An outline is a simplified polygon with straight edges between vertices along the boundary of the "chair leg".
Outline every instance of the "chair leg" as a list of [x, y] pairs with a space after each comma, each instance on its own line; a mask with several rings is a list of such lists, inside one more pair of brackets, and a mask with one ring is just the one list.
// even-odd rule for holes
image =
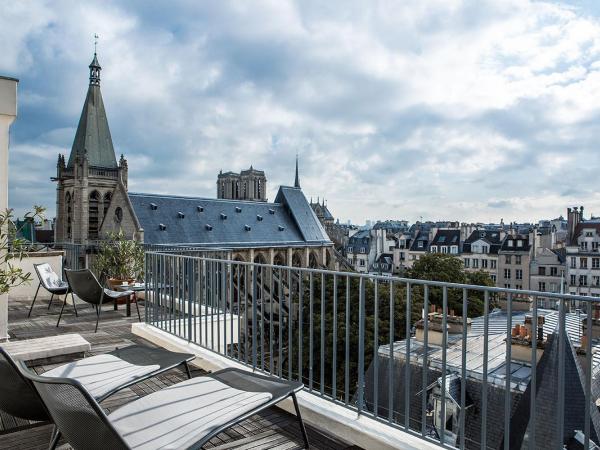
[[49, 302], [48, 309], [49, 310], [52, 304], [53, 299], [54, 295], [52, 292], [51, 298]]
[[[72, 301], [74, 310], [75, 312], [75, 316], [78, 317], [78, 314], [76, 304], [74, 298], [73, 292], [71, 292]], [[66, 295], [68, 295], [67, 293]]]
[[136, 295], [135, 298], [134, 298], [139, 322], [141, 322], [141, 316], [138, 304], [138, 300]]
[[183, 363], [188, 377], [188, 379], [190, 379], [192, 378], [191, 371], [189, 367], [189, 365], [187, 361], [186, 361]]
[[292, 393], [292, 397], [294, 405], [296, 412], [296, 414], [302, 434], [306, 450], [307, 449], [309, 449], [309, 442], [306, 430], [302, 419], [297, 400], [296, 395], [295, 393]]
[[101, 310], [103, 298], [103, 296], [100, 300], [100, 302], [97, 308], [97, 319], [94, 333], [96, 333], [98, 328], [99, 319], [100, 319]]
[[62, 306], [61, 309], [58, 320], [57, 321], [56, 327], [58, 327], [64, 310], [64, 308], [67, 302], [67, 296], [65, 295], [64, 301]]
[[56, 447], [58, 443], [61, 436], [61, 432], [60, 431], [56, 425], [54, 425], [50, 444], [49, 445], [49, 450], [54, 450]]
[[28, 318], [30, 317], [31, 313], [37, 297], [41, 284], [40, 282], [38, 285], [38, 287], [34, 296], [34, 298], [30, 307], [29, 313], [28, 314]]

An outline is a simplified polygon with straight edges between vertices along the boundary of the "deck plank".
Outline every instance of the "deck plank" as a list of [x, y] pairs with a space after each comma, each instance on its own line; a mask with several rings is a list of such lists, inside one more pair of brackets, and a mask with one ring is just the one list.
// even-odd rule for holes
[[[9, 300], [9, 334], [12, 340], [39, 338], [77, 332], [92, 345], [86, 356], [104, 353], [133, 344], [154, 345], [131, 333], [131, 323], [136, 321], [137, 317], [126, 318], [123, 305], [119, 311], [114, 311], [111, 304], [103, 310], [98, 332], [94, 334], [95, 314], [91, 307], [78, 307], [79, 319], [72, 312], [66, 310], [59, 328], [55, 327], [60, 305], [53, 305], [48, 312], [46, 302], [40, 302], [34, 306], [31, 318], [26, 318], [30, 301]], [[213, 438], [204, 448], [216, 450], [232, 449], [243, 450], [258, 450], [269, 449], [282, 450], [299, 449], [303, 447], [302, 436], [295, 416], [277, 408], [273, 407], [238, 424]], [[13, 449], [34, 450], [47, 448], [51, 433], [52, 426], [15, 419], [5, 414], [0, 414], [0, 449]], [[114, 395], [101, 404], [108, 412], [113, 411], [124, 404], [188, 378], [181, 369], [177, 368], [155, 378], [138, 383]], [[311, 448], [328, 450], [357, 449], [348, 444], [330, 436], [315, 428], [307, 425], [307, 430], [311, 444]], [[45, 364], [34, 368], [37, 373], [43, 373], [59, 364]], [[192, 376], [202, 375], [203, 371], [192, 366]], [[61, 442], [60, 450], [72, 449], [68, 444]], [[141, 313], [143, 318], [143, 306], [140, 302]]]

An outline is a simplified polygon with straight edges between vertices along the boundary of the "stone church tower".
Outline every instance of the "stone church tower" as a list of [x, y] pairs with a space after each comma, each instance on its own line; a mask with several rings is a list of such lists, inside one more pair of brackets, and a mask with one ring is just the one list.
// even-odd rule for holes
[[66, 163], [64, 155], [58, 155], [57, 176], [52, 180], [57, 181], [57, 193], [55, 235], [55, 242], [89, 243], [102, 238], [101, 229], [115, 195], [120, 192], [119, 198], [127, 204], [128, 165], [122, 154], [118, 163], [116, 158], [100, 89], [100, 74], [101, 68], [95, 52], [90, 67], [89, 87], [68, 161]]

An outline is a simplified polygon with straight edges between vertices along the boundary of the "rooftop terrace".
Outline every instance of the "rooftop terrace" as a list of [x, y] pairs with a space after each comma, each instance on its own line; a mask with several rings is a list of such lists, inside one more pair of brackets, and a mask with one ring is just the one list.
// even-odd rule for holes
[[[11, 340], [29, 339], [68, 333], [78, 333], [91, 343], [92, 349], [87, 356], [96, 355], [133, 344], [142, 344], [153, 346], [153, 344], [131, 333], [131, 325], [137, 318], [125, 316], [125, 311], [123, 305], [118, 312], [106, 307], [98, 331], [94, 333], [95, 313], [87, 304], [79, 308], [79, 318], [75, 318], [73, 314], [65, 314], [59, 328], [55, 327], [60, 305], [57, 301], [48, 312], [46, 301], [36, 302], [31, 318], [27, 318], [30, 300], [11, 300], [9, 307], [9, 332]], [[217, 449], [273, 449], [286, 450], [303, 448], [302, 438], [294, 416], [276, 407], [272, 407], [267, 410], [250, 418], [212, 439], [204, 448]], [[51, 425], [30, 422], [15, 418], [0, 411], [0, 449], [20, 449], [24, 450], [47, 449], [52, 429]], [[167, 373], [139, 383], [127, 388], [103, 402], [102, 406], [110, 412], [124, 404], [187, 378], [181, 369], [173, 369]], [[307, 424], [307, 429], [312, 448], [329, 450], [358, 449], [327, 434]], [[41, 373], [56, 366], [58, 362], [34, 366], [37, 373]], [[206, 372], [192, 365], [192, 375], [197, 376]], [[61, 449], [66, 450], [72, 447], [62, 442]]]

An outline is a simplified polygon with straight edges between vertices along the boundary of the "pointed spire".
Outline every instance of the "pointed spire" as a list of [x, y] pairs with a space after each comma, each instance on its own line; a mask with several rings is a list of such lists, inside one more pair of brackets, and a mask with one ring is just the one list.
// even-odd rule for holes
[[301, 188], [299, 180], [299, 172], [298, 157], [298, 153], [296, 153], [295, 175], [295, 177], [294, 188]]
[[98, 36], [96, 33], [94, 36], [95, 39], [94, 44], [95, 48], [94, 49], [94, 56], [92, 61], [89, 66], [90, 72], [90, 85], [95, 85], [100, 86], [100, 72], [102, 69], [98, 61], [97, 56], [97, 44]]

